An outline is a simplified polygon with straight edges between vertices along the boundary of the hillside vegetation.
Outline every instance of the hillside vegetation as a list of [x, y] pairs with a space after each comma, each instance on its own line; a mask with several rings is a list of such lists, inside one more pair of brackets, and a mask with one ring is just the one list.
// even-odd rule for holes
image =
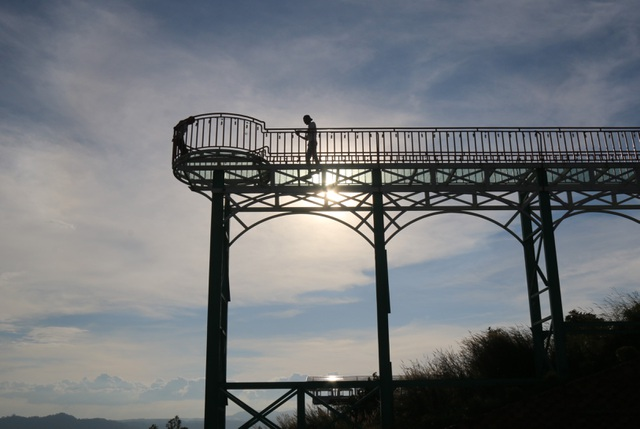
[[[571, 310], [566, 318], [567, 337], [566, 342], [570, 373], [563, 379], [549, 369], [542, 378], [537, 377], [531, 331], [525, 327], [491, 328], [463, 339], [458, 350], [439, 350], [430, 357], [410, 362], [402, 368], [405, 379], [434, 381], [433, 386], [409, 388], [395, 392], [394, 414], [397, 428], [465, 428], [590, 427], [640, 427], [640, 414], [635, 410], [640, 398], [637, 387], [640, 379], [640, 293], [611, 296], [596, 312], [589, 310]], [[377, 428], [379, 419], [377, 397], [355, 407], [348, 405], [340, 406], [340, 411], [349, 417], [349, 422], [322, 408], [309, 407], [306, 413], [307, 429], [332, 428]], [[278, 420], [284, 429], [295, 429], [297, 416], [285, 416]], [[547, 360], [553, 363], [554, 349], [551, 342], [547, 350]], [[529, 411], [516, 414], [510, 411], [509, 406]], [[555, 427], [553, 422], [560, 422], [562, 416], [564, 423]], [[613, 397], [620, 398], [616, 401], [605, 401]], [[587, 422], [596, 426], [583, 423], [586, 412]], [[572, 419], [567, 421], [567, 415], [572, 415]]]

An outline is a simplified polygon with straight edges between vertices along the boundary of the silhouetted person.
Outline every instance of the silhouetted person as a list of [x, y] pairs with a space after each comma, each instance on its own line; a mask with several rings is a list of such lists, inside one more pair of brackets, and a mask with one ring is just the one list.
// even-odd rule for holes
[[299, 131], [295, 131], [296, 135], [308, 141], [307, 148], [305, 156], [306, 164], [309, 165], [312, 157], [317, 165], [319, 161], [317, 153], [317, 131], [315, 123], [309, 115], [304, 115], [303, 120], [308, 127], [306, 135], [301, 135]]
[[191, 116], [187, 118], [178, 122], [178, 123], [174, 128], [174, 132], [173, 136], [172, 141], [178, 148], [180, 156], [186, 154], [189, 150], [185, 143], [184, 139], [184, 135], [187, 129], [187, 126], [193, 124], [195, 121], [195, 117]]

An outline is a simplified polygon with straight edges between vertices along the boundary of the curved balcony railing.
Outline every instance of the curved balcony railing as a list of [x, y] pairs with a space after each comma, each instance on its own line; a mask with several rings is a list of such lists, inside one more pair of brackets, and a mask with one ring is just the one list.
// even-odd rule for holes
[[[640, 162], [640, 127], [582, 128], [429, 128], [320, 128], [317, 132], [319, 158], [322, 164], [453, 163], [597, 163]], [[247, 116], [227, 113], [210, 113], [191, 117], [179, 122], [174, 129], [173, 161], [188, 153], [206, 151], [229, 150], [250, 162], [259, 158], [271, 164], [305, 164], [306, 141], [295, 134], [296, 130], [305, 132], [306, 128], [267, 128], [264, 122]]]

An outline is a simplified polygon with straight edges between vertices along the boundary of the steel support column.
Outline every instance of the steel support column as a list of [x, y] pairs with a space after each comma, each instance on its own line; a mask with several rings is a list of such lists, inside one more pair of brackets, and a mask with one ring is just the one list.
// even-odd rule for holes
[[534, 238], [531, 217], [531, 209], [528, 199], [529, 193], [519, 192], [519, 200], [521, 207], [520, 215], [525, 265], [526, 281], [530, 315], [535, 364], [538, 377], [542, 376], [548, 369], [548, 364], [544, 344], [544, 337], [537, 270], [537, 263], [535, 253]]
[[543, 244], [548, 285], [549, 300], [551, 316], [551, 322], [554, 345], [556, 370], [559, 375], [563, 376], [567, 374], [568, 366], [566, 352], [566, 347], [564, 323], [564, 317], [562, 305], [559, 273], [555, 241], [553, 218], [552, 214], [550, 194], [547, 188], [548, 184], [546, 169], [540, 167], [537, 171], [539, 188], [540, 186], [539, 199]]
[[205, 418], [204, 425], [205, 429], [225, 429], [226, 398], [224, 391], [226, 380], [226, 330], [228, 319], [227, 311], [229, 298], [228, 289], [228, 266], [225, 255], [228, 255], [228, 237], [225, 225], [224, 194], [224, 171], [218, 170], [214, 171], [213, 185], [214, 190], [211, 195], [212, 207], [210, 241], [210, 256], [208, 302], [205, 401]]
[[381, 428], [386, 429], [391, 428], [393, 424], [393, 385], [392, 366], [390, 358], [390, 348], [388, 316], [391, 312], [390, 301], [387, 256], [385, 244], [385, 236], [384, 213], [381, 170], [377, 168], [372, 170], [374, 191], [373, 196], [373, 215], [376, 285], [377, 320], [378, 340], [378, 354], [380, 385], [380, 398]]
[[306, 429], [306, 416], [305, 395], [305, 391], [302, 387], [297, 390], [297, 429]]

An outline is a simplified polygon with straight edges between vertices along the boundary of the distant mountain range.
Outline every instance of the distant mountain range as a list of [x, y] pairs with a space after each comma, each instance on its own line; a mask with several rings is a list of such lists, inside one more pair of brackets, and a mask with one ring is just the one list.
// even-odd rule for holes
[[[43, 417], [28, 417], [14, 416], [0, 417], [0, 429], [147, 429], [154, 424], [160, 429], [165, 429], [167, 423], [170, 418], [117, 420], [110, 420], [98, 418], [82, 419], [63, 413]], [[227, 417], [227, 429], [237, 429], [249, 420], [249, 415], [242, 413]], [[182, 426], [189, 429], [204, 429], [204, 423], [203, 419], [185, 419], [181, 418]]]
[[[0, 418], [0, 429], [91, 429], [133, 429], [135, 426], [128, 426], [125, 422], [114, 421], [103, 419], [79, 419], [67, 414], [62, 413], [43, 417], [30, 417], [10, 416]], [[159, 428], [165, 427], [165, 421]], [[150, 428], [148, 426], [144, 429]]]

